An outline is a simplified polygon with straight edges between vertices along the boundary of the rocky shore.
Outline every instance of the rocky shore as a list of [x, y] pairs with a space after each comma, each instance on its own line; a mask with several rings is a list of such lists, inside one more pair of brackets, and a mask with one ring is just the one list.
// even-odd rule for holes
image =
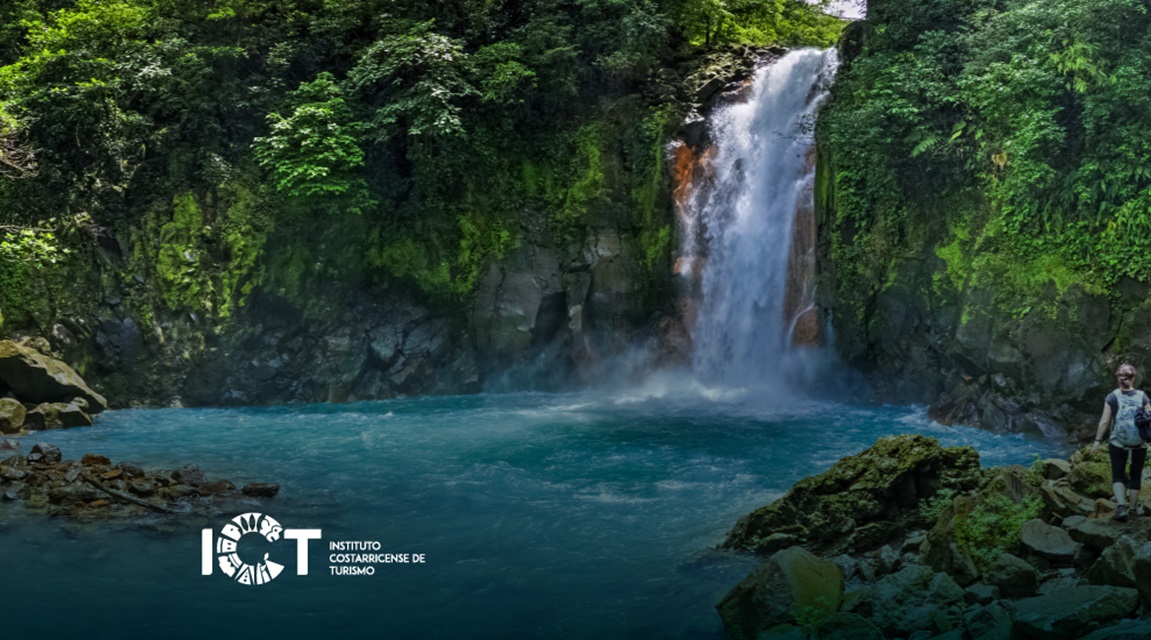
[[[88, 452], [79, 460], [65, 460], [59, 447], [46, 443], [36, 443], [27, 454], [0, 455], [0, 502], [18, 502], [30, 510], [82, 519], [135, 517], [148, 513], [212, 515], [221, 512], [224, 502], [234, 499], [275, 497], [280, 486], [270, 483], [251, 483], [239, 488], [227, 479], [210, 480], [195, 463], [174, 470], [148, 469], [127, 460], [115, 464], [106, 456]], [[20, 341], [0, 340], [0, 434], [27, 435], [36, 431], [93, 425], [92, 416], [108, 407], [107, 399], [91, 389], [71, 367], [47, 354], [49, 345], [34, 338]], [[0, 453], [18, 451], [23, 444], [17, 438], [0, 439]]]
[[[935, 439], [912, 435], [884, 438], [860, 454], [845, 458], [823, 473], [800, 481], [785, 497], [742, 518], [722, 546], [770, 555], [716, 605], [727, 631], [735, 639], [849, 640], [896, 638], [911, 640], [1083, 639], [1113, 640], [1151, 637], [1151, 515], [1115, 522], [1106, 455], [1078, 452], [1068, 460], [1038, 460], [1030, 467], [1014, 466], [983, 469], [970, 447], [942, 448]], [[1141, 500], [1147, 505], [1151, 490], [1145, 486]]]
[[[196, 464], [189, 464], [175, 470], [147, 469], [133, 462], [123, 461], [114, 464], [107, 456], [91, 453], [84, 454], [80, 460], [64, 460], [60, 448], [50, 444], [40, 443], [33, 446], [27, 456], [16, 453], [0, 460], [0, 501], [21, 503], [27, 509], [53, 515], [84, 519], [131, 518], [151, 513], [212, 515], [223, 512], [226, 501], [247, 498], [272, 498], [279, 492], [279, 485], [270, 483], [249, 483], [240, 488], [227, 479], [210, 480]], [[0, 449], [17, 450], [21, 444], [13, 439], [0, 440]]]

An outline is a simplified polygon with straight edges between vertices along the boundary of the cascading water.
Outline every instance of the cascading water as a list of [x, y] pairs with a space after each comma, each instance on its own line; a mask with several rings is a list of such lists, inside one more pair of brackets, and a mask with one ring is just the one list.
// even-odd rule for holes
[[[788, 287], [789, 261], [793, 270], [802, 267], [805, 257], [792, 255], [793, 224], [799, 211], [811, 212], [813, 175], [811, 122], [827, 91], [837, 65], [836, 51], [798, 50], [757, 71], [749, 99], [726, 107], [711, 117], [711, 137], [717, 149], [709, 167], [714, 178], [686, 203], [688, 258], [703, 244], [706, 257], [702, 273], [702, 294], [692, 334], [694, 370], [702, 377], [740, 386], [778, 383], [795, 377], [791, 334], [798, 317], [813, 305], [811, 278]], [[703, 233], [703, 238], [691, 238], [691, 233]]]

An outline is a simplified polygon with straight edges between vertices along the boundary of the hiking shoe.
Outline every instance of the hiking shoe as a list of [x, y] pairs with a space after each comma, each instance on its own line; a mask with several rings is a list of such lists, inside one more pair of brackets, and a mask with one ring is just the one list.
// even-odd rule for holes
[[1127, 521], [1129, 516], [1128, 513], [1128, 505], [1119, 505], [1116, 509], [1116, 511], [1112, 519], [1118, 521]]

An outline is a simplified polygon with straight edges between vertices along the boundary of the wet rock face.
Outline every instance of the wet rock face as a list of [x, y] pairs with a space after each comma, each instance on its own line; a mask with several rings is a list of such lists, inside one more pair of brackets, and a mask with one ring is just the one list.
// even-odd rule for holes
[[827, 555], [873, 549], [922, 524], [917, 505], [941, 489], [964, 491], [975, 488], [983, 480], [977, 452], [969, 448], [942, 448], [935, 439], [917, 435], [884, 438], [862, 453], [841, 460], [825, 473], [802, 480], [783, 498], [744, 517], [736, 525], [723, 544], [725, 548], [768, 553], [782, 547], [798, 544], [816, 553]]

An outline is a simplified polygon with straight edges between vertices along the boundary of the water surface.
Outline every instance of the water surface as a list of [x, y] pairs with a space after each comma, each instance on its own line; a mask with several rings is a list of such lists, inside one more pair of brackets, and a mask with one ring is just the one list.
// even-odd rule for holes
[[90, 451], [155, 467], [173, 468], [195, 461], [213, 478], [281, 483], [280, 496], [239, 506], [270, 513], [288, 528], [322, 528], [325, 540], [379, 540], [385, 552], [426, 553], [427, 564], [379, 565], [374, 576], [329, 576], [327, 553], [315, 542], [308, 577], [294, 576], [294, 547], [271, 545], [273, 558], [289, 566], [285, 574], [266, 586], [244, 587], [220, 575], [200, 576], [200, 527], [224, 525], [226, 516], [208, 522], [152, 517], [145, 524], [80, 524], [63, 518], [29, 517], [20, 506], [0, 502], [0, 580], [6, 587], [0, 606], [7, 631], [110, 637], [210, 638], [259, 629], [259, 637], [530, 638], [723, 638], [713, 604], [753, 566], [753, 558], [714, 550], [739, 516], [783, 494], [794, 482], [868, 446], [880, 435], [920, 432], [951, 445], [973, 445], [986, 464], [1030, 463], [1034, 456], [1064, 453], [1050, 443], [933, 424], [920, 408], [856, 406], [702, 387], [683, 381], [612, 394], [522, 394], [424, 398], [351, 404], [235, 409], [124, 410], [105, 413], [94, 428], [45, 433], [24, 440], [24, 452], [37, 440], [52, 441], [71, 459]]

